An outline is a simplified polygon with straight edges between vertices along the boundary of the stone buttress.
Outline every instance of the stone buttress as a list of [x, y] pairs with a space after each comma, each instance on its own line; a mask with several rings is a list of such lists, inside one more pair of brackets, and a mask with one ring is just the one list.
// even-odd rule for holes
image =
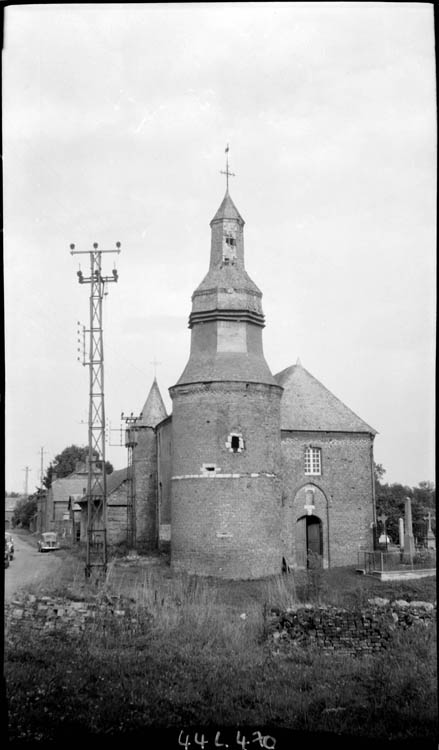
[[280, 467], [281, 455], [280, 432], [280, 402], [283, 389], [275, 381], [264, 358], [262, 343], [263, 314], [261, 304], [262, 295], [244, 268], [243, 221], [227, 191], [221, 205], [211, 223], [211, 251], [209, 271], [192, 296], [192, 311], [190, 316], [191, 346], [189, 361], [176, 385], [169, 389], [173, 401], [172, 434], [171, 527], [171, 564], [175, 571], [229, 578], [256, 578], [281, 572], [282, 550], [280, 538], [281, 507]]

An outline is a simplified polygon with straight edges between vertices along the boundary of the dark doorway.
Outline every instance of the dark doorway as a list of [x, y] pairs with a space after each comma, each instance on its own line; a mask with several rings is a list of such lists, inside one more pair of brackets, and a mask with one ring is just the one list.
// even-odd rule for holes
[[309, 515], [299, 518], [296, 524], [296, 562], [299, 567], [321, 567], [323, 556], [323, 542], [322, 523], [320, 519], [313, 515]]

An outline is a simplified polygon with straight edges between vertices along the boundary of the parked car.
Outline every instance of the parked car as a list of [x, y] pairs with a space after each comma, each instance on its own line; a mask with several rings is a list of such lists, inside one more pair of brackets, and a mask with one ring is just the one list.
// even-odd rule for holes
[[14, 541], [12, 536], [9, 532], [5, 532], [5, 541], [8, 547], [9, 553], [9, 559], [12, 560], [14, 556]]
[[50, 551], [60, 549], [60, 546], [58, 541], [58, 537], [56, 532], [43, 532], [38, 541], [38, 550], [41, 552]]
[[5, 544], [4, 563], [4, 568], [8, 568], [10, 563], [10, 556], [9, 552], [8, 543], [5, 536]]

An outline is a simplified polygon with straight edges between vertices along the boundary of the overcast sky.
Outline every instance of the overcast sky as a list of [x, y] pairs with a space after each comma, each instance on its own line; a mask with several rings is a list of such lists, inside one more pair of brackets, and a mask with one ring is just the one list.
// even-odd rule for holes
[[[156, 358], [158, 383], [169, 412], [171, 404], [167, 389], [177, 382], [189, 356], [191, 295], [208, 270], [211, 222], [224, 194], [224, 148], [230, 143], [231, 195], [245, 221], [246, 268], [263, 293], [265, 358], [274, 374], [300, 359], [303, 366], [377, 431], [374, 459], [386, 468], [385, 481], [414, 485], [434, 478], [434, 437], [436, 120], [433, 11], [428, 3], [307, 3], [78, 4], [19, 6], [6, 8], [3, 59], [6, 393], [6, 489], [23, 492], [26, 466], [30, 467], [29, 492], [39, 481], [41, 447], [45, 465], [68, 444], [87, 444], [88, 370], [75, 360], [77, 320], [88, 327], [90, 286], [77, 284], [78, 257], [86, 275], [89, 256], [70, 256], [69, 243], [88, 251], [94, 241], [107, 250], [122, 242], [120, 256], [103, 255], [106, 274], [116, 260], [120, 282], [110, 285], [104, 305], [105, 399], [112, 443], [118, 443], [121, 412], [140, 412], [152, 382]], [[126, 465], [126, 449], [108, 444], [107, 457], [118, 469]]]

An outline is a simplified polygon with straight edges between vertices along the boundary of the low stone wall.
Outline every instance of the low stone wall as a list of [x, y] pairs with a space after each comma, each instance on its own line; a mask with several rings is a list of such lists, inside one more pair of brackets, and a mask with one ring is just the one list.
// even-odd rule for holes
[[272, 608], [269, 626], [270, 635], [278, 647], [287, 648], [293, 646], [317, 648], [329, 652], [338, 651], [352, 654], [372, 653], [388, 646], [389, 639], [396, 631], [406, 629], [413, 626], [430, 627], [436, 620], [436, 606], [428, 602], [408, 602], [404, 600], [398, 600], [391, 602], [386, 599], [377, 598], [370, 599], [365, 609], [349, 610], [328, 606], [315, 607], [310, 605], [298, 608], [291, 608], [283, 612]]
[[[415, 626], [430, 627], [436, 622], [436, 605], [428, 602], [390, 601], [386, 599], [375, 598], [370, 600], [366, 608], [355, 610], [342, 609], [330, 606], [317, 606], [307, 605], [282, 611], [272, 608], [268, 628], [270, 636], [277, 648], [312, 647], [328, 652], [363, 653], [372, 653], [386, 647], [393, 633]], [[60, 629], [67, 630], [70, 636], [80, 635], [87, 629], [108, 631], [120, 625], [134, 633], [149, 625], [151, 617], [142, 607], [141, 616], [134, 599], [118, 596], [97, 595], [93, 600], [76, 601], [61, 597], [24, 594], [5, 605], [5, 636], [22, 627], [44, 632]]]
[[45, 596], [38, 597], [30, 593], [17, 597], [5, 606], [5, 636], [12, 630], [23, 626], [27, 626], [40, 631], [52, 631], [56, 629], [67, 629], [70, 635], [83, 633], [87, 628], [103, 629], [113, 627], [119, 623], [123, 623], [125, 628], [129, 626], [135, 631], [149, 618], [148, 614], [140, 619], [137, 615], [135, 607], [135, 600], [117, 596], [100, 595], [89, 601], [75, 601], [63, 597]]

